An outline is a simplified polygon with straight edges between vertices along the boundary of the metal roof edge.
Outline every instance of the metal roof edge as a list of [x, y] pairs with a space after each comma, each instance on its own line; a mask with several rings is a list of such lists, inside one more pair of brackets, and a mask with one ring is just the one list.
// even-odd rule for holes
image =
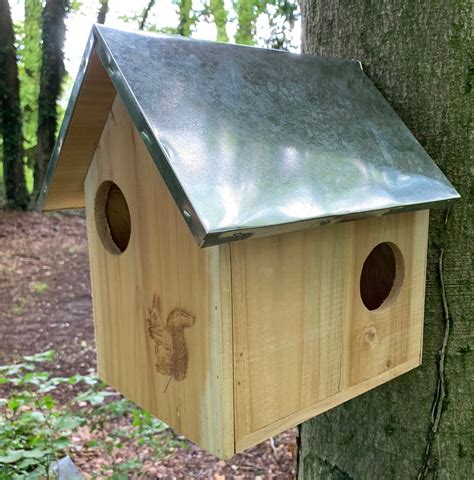
[[207, 233], [205, 228], [173, 170], [164, 148], [159, 142], [148, 123], [139, 104], [100, 32], [100, 27], [94, 25], [91, 30], [76, 78], [69, 99], [64, 116], [45, 175], [39, 197], [36, 203], [36, 209], [43, 211], [48, 192], [54, 176], [63, 145], [67, 140], [68, 132], [76, 105], [87, 74], [90, 58], [95, 50], [114, 87], [124, 103], [132, 120], [173, 197], [197, 244], [201, 246]]
[[202, 243], [202, 247], [207, 247], [250, 238], [257, 238], [272, 235], [276, 235], [294, 232], [320, 226], [324, 226], [347, 222], [377, 218], [385, 215], [439, 208], [448, 205], [462, 197], [458, 194], [451, 197], [451, 198], [428, 202], [423, 204], [415, 203], [402, 206], [395, 206], [391, 208], [368, 210], [357, 212], [345, 213], [317, 218], [313, 218], [278, 224], [279, 225], [253, 227], [241, 229], [210, 231], [205, 237]]
[[202, 244], [207, 232], [198, 215], [190, 201], [188, 196], [175, 173], [168, 158], [166, 150], [159, 142], [156, 135], [152, 130], [134, 94], [120, 68], [101, 34], [101, 28], [94, 24], [93, 31], [96, 38], [95, 49], [102, 63], [125, 106], [137, 130], [176, 203], [181, 214], [188, 225], [194, 238], [198, 245]]

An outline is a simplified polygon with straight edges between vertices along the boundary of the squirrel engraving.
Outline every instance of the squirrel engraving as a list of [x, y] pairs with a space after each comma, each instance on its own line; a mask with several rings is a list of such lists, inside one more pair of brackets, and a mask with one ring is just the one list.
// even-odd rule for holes
[[146, 325], [148, 334], [155, 344], [155, 356], [156, 360], [155, 367], [157, 372], [169, 376], [177, 381], [181, 381], [186, 378], [188, 363], [188, 354], [184, 334], [184, 329], [193, 326], [195, 322], [195, 318], [184, 310], [178, 308], [171, 311], [165, 322], [162, 313], [161, 302], [159, 296], [154, 294], [152, 306], [148, 311], [146, 319]]

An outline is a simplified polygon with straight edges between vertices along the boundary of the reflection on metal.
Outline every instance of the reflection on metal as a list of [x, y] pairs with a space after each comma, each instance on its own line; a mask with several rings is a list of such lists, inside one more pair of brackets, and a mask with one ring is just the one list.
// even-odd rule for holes
[[[342, 221], [408, 210], [430, 208], [460, 196], [361, 69], [359, 62], [327, 58], [159, 35], [125, 32], [97, 25], [93, 30], [94, 46], [90, 43], [85, 56], [86, 61], [95, 48], [193, 234], [199, 245], [206, 246], [261, 235], [268, 235]], [[53, 175], [61, 144], [67, 141], [67, 128], [85, 71], [85, 63], [75, 85], [47, 178], [45, 194]]]

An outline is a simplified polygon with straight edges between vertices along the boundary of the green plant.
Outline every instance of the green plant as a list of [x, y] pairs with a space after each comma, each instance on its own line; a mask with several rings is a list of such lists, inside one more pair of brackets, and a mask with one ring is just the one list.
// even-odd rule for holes
[[58, 408], [51, 394], [60, 384], [69, 383], [75, 380], [58, 377], [51, 378], [49, 373], [37, 370], [40, 363], [53, 360], [54, 354], [51, 350], [36, 355], [23, 357], [22, 363], [0, 367], [0, 384], [8, 386], [9, 394], [7, 398], [0, 399], [0, 478], [32, 478], [48, 476], [49, 466], [54, 459], [70, 446], [70, 433], [83, 423], [83, 419], [67, 409]]
[[[145, 461], [162, 457], [173, 448], [186, 446], [185, 442], [175, 437], [164, 423], [107, 388], [94, 374], [88, 375], [77, 374], [69, 377], [55, 377], [42, 370], [44, 363], [54, 360], [54, 352], [48, 351], [36, 355], [24, 356], [21, 363], [0, 367], [0, 386], [6, 394], [4, 398], [0, 398], [0, 479], [48, 478], [50, 466], [53, 461], [75, 450], [71, 434], [81, 426], [85, 426], [97, 436], [87, 442], [86, 448], [99, 450], [110, 461], [105, 472], [115, 478], [125, 478], [141, 473]], [[84, 387], [82, 392], [61, 404], [54, 398], [65, 385]], [[125, 445], [132, 455], [118, 462], [114, 454]]]
[[28, 299], [22, 296], [19, 296], [14, 302], [11, 308], [11, 312], [15, 315], [21, 315], [25, 310], [28, 305], [29, 301]]
[[[118, 420], [117, 424], [98, 440], [92, 442], [87, 446], [99, 448], [110, 457], [110, 466], [101, 473], [105, 474], [112, 474], [112, 478], [129, 478], [132, 474], [142, 473], [143, 466], [147, 460], [151, 461], [166, 455], [174, 448], [187, 448], [187, 443], [174, 435], [167, 425], [154, 417], [149, 413], [125, 399], [121, 399], [110, 402], [105, 402], [92, 412], [90, 425], [91, 431], [104, 431], [111, 418]], [[113, 453], [122, 449], [126, 444], [128, 449], [133, 452], [130, 458], [117, 462]]]
[[48, 284], [44, 282], [32, 282], [30, 285], [30, 290], [35, 293], [44, 293], [48, 288]]

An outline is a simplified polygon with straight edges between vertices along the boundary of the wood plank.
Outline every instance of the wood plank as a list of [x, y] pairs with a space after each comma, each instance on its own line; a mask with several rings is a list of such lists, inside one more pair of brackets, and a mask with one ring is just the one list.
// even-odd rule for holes
[[84, 181], [116, 94], [115, 89], [97, 54], [94, 52], [91, 57], [79, 96], [76, 102], [68, 132], [59, 156], [55, 172], [44, 203], [44, 210], [52, 210], [72, 208], [81, 208], [85, 207], [84, 192]]
[[419, 359], [416, 357], [390, 370], [370, 379], [341, 391], [333, 396], [327, 398], [276, 421], [267, 426], [246, 435], [236, 440], [236, 451], [240, 452], [259, 444], [267, 439], [293, 427], [311, 418], [321, 414], [337, 406], [401, 375], [415, 368], [420, 364]]
[[[367, 390], [393, 377], [394, 372], [405, 371], [402, 365], [414, 366], [420, 362], [423, 316], [425, 271], [428, 221], [428, 211], [404, 213], [328, 226], [266, 238], [251, 239], [231, 244], [235, 367], [234, 382], [234, 400], [236, 420], [236, 444], [238, 450], [292, 425], [291, 419], [297, 423]], [[404, 260], [404, 280], [396, 297], [376, 310], [369, 311], [362, 302], [360, 291], [360, 278], [364, 261], [375, 246], [383, 242], [391, 242], [399, 248]]]
[[[85, 181], [87, 222], [89, 239], [99, 375], [108, 383], [182, 434], [221, 457], [231, 456], [234, 452], [230, 250], [228, 245], [198, 249], [167, 188], [122, 103], [117, 96]], [[98, 234], [96, 214], [95, 196], [101, 181], [112, 180], [122, 191], [130, 211], [131, 233], [127, 249], [118, 256], [106, 250]], [[170, 330], [173, 321], [187, 322], [186, 327], [161, 340], [156, 332], [150, 336], [150, 324], [154, 328], [160, 324], [158, 317], [167, 322], [161, 328]]]

